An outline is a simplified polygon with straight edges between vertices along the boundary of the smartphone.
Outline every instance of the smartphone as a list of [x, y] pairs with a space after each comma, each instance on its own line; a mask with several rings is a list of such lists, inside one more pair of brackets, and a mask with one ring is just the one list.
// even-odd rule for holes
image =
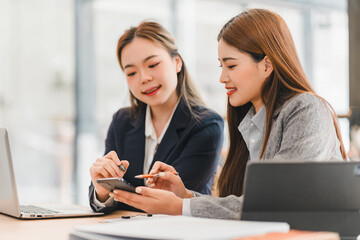
[[126, 191], [135, 193], [135, 187], [133, 186], [128, 182], [124, 179], [119, 177], [115, 177], [113, 178], [103, 178], [97, 179], [97, 183], [101, 185], [101, 186], [109, 191], [113, 191], [115, 189], [125, 190]]

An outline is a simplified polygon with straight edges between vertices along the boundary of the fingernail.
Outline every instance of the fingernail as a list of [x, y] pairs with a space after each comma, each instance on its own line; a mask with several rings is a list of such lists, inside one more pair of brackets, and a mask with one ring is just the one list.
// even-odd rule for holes
[[113, 193], [117, 194], [120, 193], [116, 190], [114, 190]]
[[110, 198], [111, 197], [114, 197], [114, 193], [109, 193]]
[[160, 172], [159, 175], [160, 177], [164, 177], [165, 175], [165, 173], [164, 172]]
[[143, 188], [137, 188], [135, 189], [136, 193], [141, 193], [142, 189]]
[[148, 186], [151, 188], [156, 184], [152, 183]]

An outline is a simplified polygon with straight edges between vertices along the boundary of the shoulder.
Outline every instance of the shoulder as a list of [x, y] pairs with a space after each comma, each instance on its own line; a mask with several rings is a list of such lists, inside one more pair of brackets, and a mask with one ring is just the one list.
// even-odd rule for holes
[[174, 121], [179, 123], [180, 125], [187, 126], [192, 126], [197, 125], [195, 126], [204, 125], [208, 125], [212, 123], [218, 123], [223, 124], [223, 119], [218, 113], [211, 109], [205, 106], [197, 104], [192, 104], [194, 105], [190, 106], [186, 103], [184, 99], [181, 99], [173, 116]]
[[195, 115], [192, 116], [193, 119], [198, 121], [199, 124], [203, 124], [206, 125], [214, 123], [217, 123], [223, 125], [224, 123], [223, 118], [215, 111], [206, 107], [202, 106], [196, 106], [192, 108]]
[[310, 93], [304, 93], [296, 96], [286, 102], [280, 111], [277, 117], [274, 118], [276, 124], [274, 124], [274, 128], [279, 128], [278, 131], [286, 131], [293, 136], [302, 136], [308, 134], [314, 138], [316, 136], [324, 136], [324, 134], [329, 134], [334, 128], [333, 120], [330, 109], [327, 103], [321, 98], [317, 96]]
[[270, 159], [275, 158], [282, 159], [322, 160], [334, 158], [336, 159], [341, 158], [340, 149], [335, 127], [330, 108], [327, 102], [320, 97], [309, 93], [304, 93], [296, 96], [285, 102], [278, 115], [274, 120], [268, 142], [267, 150], [265, 158]]
[[302, 93], [295, 96], [286, 102], [284, 104], [279, 110], [278, 114], [283, 117], [297, 115], [307, 116], [312, 117], [330, 114], [330, 110], [325, 101], [319, 97], [311, 93]]
[[124, 107], [126, 108], [122, 108], [118, 110], [118, 111], [113, 114], [113, 121], [116, 120], [120, 120], [129, 119], [131, 118], [131, 114], [132, 110], [130, 107]]
[[176, 129], [182, 129], [182, 136], [190, 136], [195, 134], [199, 134], [205, 138], [203, 139], [209, 138], [209, 140], [214, 137], [222, 136], [224, 127], [224, 122], [222, 117], [217, 113], [215, 111], [203, 106], [196, 105], [191, 107], [191, 112], [190, 109], [183, 105], [177, 112], [173, 117], [172, 124], [169, 126]]
[[308, 106], [323, 107], [325, 106], [323, 100], [317, 96], [311, 93], [302, 93], [295, 96], [286, 102], [282, 108], [284, 109], [288, 109], [297, 108]]
[[140, 112], [135, 114], [134, 109], [130, 107], [126, 107], [120, 109], [116, 112], [113, 114], [112, 125], [114, 125], [118, 127], [124, 127], [130, 125], [135, 126], [141, 124], [145, 119], [145, 109], [140, 110]]

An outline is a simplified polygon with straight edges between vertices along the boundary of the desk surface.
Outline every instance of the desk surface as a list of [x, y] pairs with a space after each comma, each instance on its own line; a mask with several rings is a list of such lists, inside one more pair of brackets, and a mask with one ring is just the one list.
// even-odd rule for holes
[[[70, 218], [47, 219], [37, 220], [21, 220], [6, 215], [0, 214], [0, 235], [1, 239], [12, 240], [20, 240], [24, 239], [31, 240], [35, 239], [38, 240], [68, 240], [70, 232], [76, 227], [74, 226], [99, 223], [107, 219], [114, 219], [125, 215], [130, 216], [141, 214], [137, 212], [123, 211], [117, 211], [110, 214], [103, 216], [90, 217]], [[329, 240], [339, 240], [339, 237], [337, 233], [329, 233], [323, 232], [321, 233], [313, 233], [317, 236], [312, 235], [307, 238], [295, 238], [298, 239], [306, 239]], [[271, 234], [256, 236], [252, 238], [244, 238], [245, 240], [276, 239], [280, 239], [285, 240], [293, 237], [291, 232], [290, 236], [285, 235], [281, 237], [277, 236], [273, 239]], [[264, 238], [266, 235], [269, 238]]]
[[135, 215], [140, 214], [136, 212], [122, 211], [116, 211], [116, 212], [103, 216], [90, 217], [70, 218], [47, 219], [35, 220], [20, 220], [6, 215], [0, 214], [0, 233], [1, 239], [12, 240], [28, 239], [30, 240], [34, 239], [43, 240], [68, 240], [70, 232], [78, 225], [82, 225], [98, 223], [106, 219], [118, 218], [125, 215]]

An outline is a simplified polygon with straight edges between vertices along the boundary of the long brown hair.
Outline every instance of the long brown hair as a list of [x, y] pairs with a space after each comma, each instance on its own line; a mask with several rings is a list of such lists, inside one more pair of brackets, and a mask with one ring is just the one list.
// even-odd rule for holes
[[[176, 91], [180, 99], [183, 99], [190, 112], [196, 119], [202, 113], [194, 112], [193, 106], [198, 106], [206, 106], [205, 105], [187, 70], [187, 69], [183, 60], [178, 52], [178, 48], [175, 44], [175, 40], [169, 32], [161, 25], [155, 22], [147, 22], [145, 21], [136, 27], [132, 27], [125, 31], [123, 35], [119, 38], [117, 48], [117, 58], [119, 63], [122, 70], [124, 70], [121, 59], [121, 53], [124, 47], [130, 43], [137, 38], [141, 38], [149, 40], [161, 46], [168, 52], [170, 56], [174, 58], [178, 55], [181, 59], [182, 63], [182, 68], [178, 74], [177, 72], [177, 77], [178, 81]], [[136, 117], [140, 112], [147, 105], [138, 99], [130, 92], [130, 99], [132, 112]]]
[[[340, 142], [340, 148], [343, 159], [347, 159], [339, 128], [336, 114], [332, 107], [322, 98], [316, 94], [307, 78], [305, 73], [300, 63], [292, 37], [285, 21], [277, 14], [271, 11], [263, 9], [250, 9], [230, 19], [222, 28], [218, 36], [218, 41], [222, 40], [244, 53], [249, 53], [255, 62], [260, 62], [266, 55], [273, 64], [273, 71], [270, 76], [266, 79], [262, 87], [262, 99], [266, 107], [266, 120], [264, 140], [260, 156], [261, 159], [264, 154], [268, 141], [271, 129], [272, 120], [274, 111], [288, 100], [301, 93], [311, 93], [320, 98], [329, 106], [338, 138]], [[238, 126], [251, 107], [252, 103], [237, 107], [232, 107], [228, 101], [227, 112], [227, 116], [230, 140], [229, 153], [219, 178], [218, 186], [220, 196], [226, 196], [232, 194], [239, 196], [243, 193], [243, 183], [246, 166], [249, 156], [249, 152], [242, 136], [238, 130]]]

